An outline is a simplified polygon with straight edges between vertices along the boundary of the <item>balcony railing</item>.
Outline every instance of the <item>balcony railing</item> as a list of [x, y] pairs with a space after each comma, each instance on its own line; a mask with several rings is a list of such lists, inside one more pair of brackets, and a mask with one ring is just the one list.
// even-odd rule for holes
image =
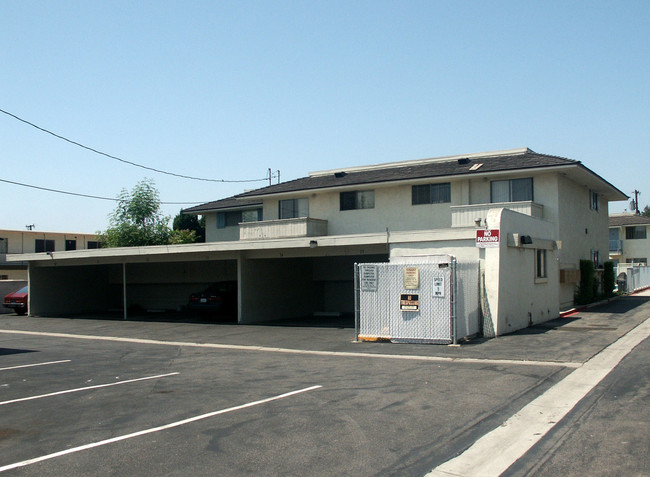
[[488, 210], [496, 208], [504, 208], [518, 212], [539, 219], [543, 219], [543, 205], [535, 203], [531, 201], [524, 201], [520, 202], [509, 202], [455, 206], [451, 206], [452, 216], [452, 227], [476, 227], [478, 219], [481, 219], [483, 225], [485, 225], [483, 221], [487, 216]]
[[609, 252], [613, 254], [621, 254], [623, 251], [622, 245], [622, 241], [620, 240], [609, 240]]
[[293, 219], [288, 219], [272, 220], [256, 222], [239, 223], [240, 240], [253, 240], [268, 239], [321, 236], [327, 235], [328, 222], [325, 220], [310, 218], [297, 218]]

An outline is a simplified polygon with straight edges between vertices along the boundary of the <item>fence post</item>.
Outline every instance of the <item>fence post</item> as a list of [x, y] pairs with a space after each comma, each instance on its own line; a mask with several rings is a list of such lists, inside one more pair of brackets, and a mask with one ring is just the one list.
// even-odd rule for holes
[[452, 258], [451, 281], [451, 302], [452, 338], [452, 342], [455, 346], [457, 343], [457, 261], [455, 257]]
[[355, 311], [355, 341], [359, 341], [360, 323], [360, 301], [359, 292], [360, 294], [359, 285], [359, 264], [355, 262], [354, 267], [354, 289]]

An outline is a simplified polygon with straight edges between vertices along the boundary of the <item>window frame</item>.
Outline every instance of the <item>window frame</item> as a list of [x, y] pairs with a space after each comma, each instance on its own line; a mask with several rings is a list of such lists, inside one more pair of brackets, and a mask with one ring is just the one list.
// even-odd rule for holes
[[599, 211], [600, 211], [600, 198], [598, 192], [595, 191], [591, 189], [589, 191], [589, 204], [590, 210]]
[[[282, 199], [278, 201], [278, 218], [281, 220], [286, 219], [305, 218], [309, 217], [309, 205], [308, 198], [297, 198], [293, 199]], [[290, 212], [289, 214], [285, 214], [285, 212]], [[287, 206], [291, 203], [290, 207]]]
[[35, 239], [35, 253], [54, 252], [55, 250], [55, 240], [49, 239]]
[[[499, 180], [494, 180], [490, 182], [490, 203], [517, 202], [521, 202], [534, 201], [534, 177], [524, 177], [520, 178]], [[494, 201], [494, 195], [495, 194], [494, 185], [499, 183], [508, 184], [508, 200], [502, 200]], [[515, 195], [519, 193], [515, 188], [516, 185], [525, 181], [530, 183], [530, 198], [515, 198]]]
[[[217, 229], [223, 229], [229, 227], [239, 226], [240, 223], [262, 221], [263, 208], [256, 208], [254, 209], [229, 210], [217, 212]], [[251, 220], [245, 217], [245, 213], [257, 213], [256, 220]]]
[[451, 203], [451, 182], [445, 182], [443, 183], [424, 184], [412, 185], [412, 205], [436, 204]]
[[539, 282], [548, 280], [548, 270], [547, 265], [548, 261], [547, 250], [545, 249], [535, 249], [536, 253], [535, 258], [535, 279]]
[[637, 225], [633, 226], [625, 226], [625, 232], [626, 240], [642, 240], [647, 239], [647, 226], [643, 225]]
[[372, 190], [368, 190], [346, 191], [340, 192], [340, 211], [354, 210], [371, 209], [375, 208], [375, 192], [373, 188]]

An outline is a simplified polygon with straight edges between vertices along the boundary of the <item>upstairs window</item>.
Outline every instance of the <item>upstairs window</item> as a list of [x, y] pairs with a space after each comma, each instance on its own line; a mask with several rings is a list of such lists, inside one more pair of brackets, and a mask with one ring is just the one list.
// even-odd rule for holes
[[491, 181], [491, 203], [529, 201], [533, 201], [533, 178], [522, 178], [518, 179]]
[[646, 226], [628, 226], [625, 228], [626, 232], [626, 240], [639, 239], [646, 239], [647, 237]]
[[340, 192], [340, 210], [342, 211], [346, 210], [365, 209], [369, 209], [374, 208], [375, 202], [374, 190], [362, 191]]
[[101, 242], [97, 241], [88, 241], [87, 244], [87, 248], [90, 249], [97, 249], [102, 248]]
[[36, 239], [35, 242], [35, 251], [36, 253], [45, 252], [54, 252], [55, 250], [55, 241], [53, 240]]
[[217, 212], [217, 228], [224, 228], [238, 225], [243, 222], [253, 222], [262, 220], [262, 208], [257, 209], [240, 211], [233, 211]]
[[0, 236], [0, 254], [7, 254], [8, 252], [8, 238], [1, 238]]
[[590, 201], [589, 205], [591, 210], [599, 211], [600, 210], [599, 201], [599, 195], [596, 191], [590, 190], [589, 193]]
[[441, 183], [439, 184], [434, 184], [416, 185], [412, 187], [412, 205], [446, 203], [451, 202], [451, 190], [450, 183]]
[[309, 215], [308, 198], [302, 198], [300, 199], [288, 199], [279, 201], [279, 215], [278, 215], [280, 219], [288, 219], [295, 218], [308, 217]]

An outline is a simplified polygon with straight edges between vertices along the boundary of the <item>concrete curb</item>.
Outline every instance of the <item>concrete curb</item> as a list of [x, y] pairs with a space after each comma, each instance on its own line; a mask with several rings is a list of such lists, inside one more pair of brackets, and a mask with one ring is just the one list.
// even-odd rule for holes
[[607, 299], [585, 305], [577, 307], [561, 312], [560, 313], [560, 317], [564, 318], [578, 313], [587, 309], [591, 308], [612, 302], [620, 299], [625, 296], [631, 296], [637, 294], [650, 288], [650, 287], [645, 287], [628, 294], [615, 296]]

